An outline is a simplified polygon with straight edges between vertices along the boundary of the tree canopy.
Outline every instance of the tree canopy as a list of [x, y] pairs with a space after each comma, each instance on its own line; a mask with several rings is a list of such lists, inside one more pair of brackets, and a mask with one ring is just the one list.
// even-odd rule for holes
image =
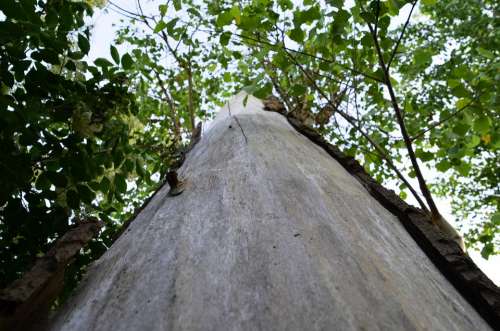
[[[93, 216], [106, 224], [100, 235], [78, 257], [67, 274], [66, 293], [73, 287], [86, 265], [106, 251], [135, 210], [164, 181], [166, 173], [178, 162], [198, 122], [208, 121], [229, 96], [242, 89], [261, 98], [276, 94], [290, 112], [295, 112], [348, 154], [357, 158], [374, 178], [397, 187], [402, 198], [413, 196], [420, 207], [437, 217], [439, 212], [432, 196], [450, 197], [454, 214], [464, 233], [468, 248], [480, 250], [485, 258], [499, 253], [500, 212], [499, 159], [500, 136], [498, 94], [500, 76], [498, 22], [499, 5], [497, 1], [373, 0], [304, 2], [257, 0], [250, 1], [160, 0], [155, 11], [146, 10], [138, 0], [134, 9], [120, 7], [118, 2], [51, 0], [7, 0], [0, 2], [0, 168], [0, 242], [0, 287], [16, 279], [29, 267], [35, 257], [43, 254], [74, 224]], [[88, 22], [97, 6], [122, 15], [114, 44], [109, 46], [109, 57], [88, 61], [92, 28]], [[121, 44], [132, 51], [120, 54]]]

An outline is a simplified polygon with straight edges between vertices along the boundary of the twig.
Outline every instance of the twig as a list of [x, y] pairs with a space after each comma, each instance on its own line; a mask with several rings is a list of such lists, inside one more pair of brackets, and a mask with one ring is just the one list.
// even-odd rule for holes
[[387, 69], [389, 69], [394, 58], [400, 43], [402, 39], [406, 29], [408, 25], [414, 9], [418, 1], [419, 0], [415, 0], [413, 4], [412, 5], [410, 12], [404, 25], [400, 35], [394, 47], [391, 55], [387, 64]]
[[432, 125], [422, 130], [410, 139], [412, 142], [423, 136], [425, 133], [439, 126], [457, 115], [471, 105], [472, 105], [475, 100], [471, 100], [471, 101], [453, 113], [443, 119]]

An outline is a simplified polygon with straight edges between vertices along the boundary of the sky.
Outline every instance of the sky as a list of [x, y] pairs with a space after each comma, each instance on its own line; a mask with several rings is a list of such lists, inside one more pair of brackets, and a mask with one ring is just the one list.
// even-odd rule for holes
[[[110, 46], [114, 40], [116, 28], [113, 24], [120, 24], [120, 20], [124, 17], [111, 10], [96, 10], [90, 22], [93, 26], [91, 38], [91, 47], [88, 59], [91, 60], [101, 57], [107, 58], [111, 61]], [[482, 258], [479, 252], [472, 251], [468, 252], [470, 256], [478, 266], [495, 284], [500, 286], [500, 256], [492, 257], [488, 260]], [[439, 209], [443, 216], [453, 224], [454, 218], [451, 213], [450, 199], [439, 198], [437, 196], [435, 199]], [[135, 12], [135, 0], [114, 0], [114, 3], [125, 9]], [[391, 24], [396, 25], [405, 21], [411, 7], [408, 5], [401, 9], [399, 17]], [[152, 11], [156, 8], [159, 1], [149, 1], [141, 0], [142, 7], [146, 13]], [[423, 169], [426, 178], [431, 178], [438, 175], [430, 169]], [[129, 50], [126, 46], [120, 45], [117, 47], [121, 54]], [[425, 19], [421, 14], [419, 17], [418, 10], [413, 14], [414, 20]], [[410, 182], [415, 187], [419, 187], [414, 179], [410, 178]], [[409, 197], [408, 202], [416, 205], [416, 202]]]

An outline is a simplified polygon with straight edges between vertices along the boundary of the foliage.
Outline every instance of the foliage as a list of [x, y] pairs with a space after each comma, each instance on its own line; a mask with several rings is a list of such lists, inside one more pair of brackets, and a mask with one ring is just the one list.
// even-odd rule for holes
[[129, 189], [126, 179], [138, 176], [149, 183], [147, 192], [154, 188], [143, 160], [148, 151], [140, 148], [141, 135], [144, 125], [140, 122], [134, 94], [130, 93], [125, 71], [104, 59], [97, 59], [93, 65], [83, 60], [90, 48], [89, 33], [84, 20], [93, 10], [84, 3], [68, 1], [27, 1], [1, 1], [0, 9], [4, 16], [0, 22], [0, 78], [2, 89], [0, 97], [0, 137], [1, 159], [0, 184], [2, 188], [0, 195], [0, 286], [4, 286], [16, 278], [31, 265], [33, 259], [47, 251], [53, 241], [67, 231], [71, 224], [95, 215], [105, 222], [106, 227], [99, 239], [91, 243], [87, 251], [79, 257], [71, 272], [67, 274], [69, 287], [73, 285], [83, 266], [100, 255], [111, 244], [113, 236], [132, 205], [143, 199], [144, 189], [138, 181], [136, 190]]
[[[465, 231], [467, 241], [471, 247], [482, 248], [483, 258], [498, 252], [500, 224], [499, 220], [500, 186], [498, 167], [500, 160], [498, 152], [500, 147], [500, 122], [498, 92], [500, 84], [499, 63], [498, 12], [500, 8], [496, 1], [446, 1], [423, 6], [422, 11], [432, 19], [415, 24], [409, 31], [405, 55], [401, 60], [400, 70], [405, 84], [403, 89], [407, 94], [416, 89], [420, 93], [411, 97], [416, 106], [414, 111], [416, 115], [407, 119], [426, 136], [414, 140], [424, 150], [434, 151], [429, 155], [437, 170], [444, 173], [435, 189], [437, 194], [453, 197], [452, 204], [456, 218], [470, 221], [461, 223]], [[417, 54], [426, 57], [431, 56], [437, 60], [427, 67], [415, 70], [410, 64], [417, 60]], [[431, 123], [427, 128], [419, 122], [418, 118], [428, 118]], [[415, 54], [412, 62], [411, 54]]]

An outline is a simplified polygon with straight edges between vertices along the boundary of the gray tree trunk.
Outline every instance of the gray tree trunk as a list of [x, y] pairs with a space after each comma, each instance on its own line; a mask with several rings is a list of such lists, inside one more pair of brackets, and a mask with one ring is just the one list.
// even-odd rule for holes
[[468, 330], [490, 330], [489, 326], [432, 264], [395, 217], [368, 194], [361, 184], [320, 148], [293, 129], [284, 117], [276, 113], [262, 111], [262, 102], [250, 96], [244, 108], [242, 92], [225, 107], [188, 156], [179, 173], [186, 182], [184, 193], [176, 197], [167, 196], [168, 186], [163, 188], [108, 251], [91, 267], [74, 297], [58, 312], [51, 325], [51, 330]]

